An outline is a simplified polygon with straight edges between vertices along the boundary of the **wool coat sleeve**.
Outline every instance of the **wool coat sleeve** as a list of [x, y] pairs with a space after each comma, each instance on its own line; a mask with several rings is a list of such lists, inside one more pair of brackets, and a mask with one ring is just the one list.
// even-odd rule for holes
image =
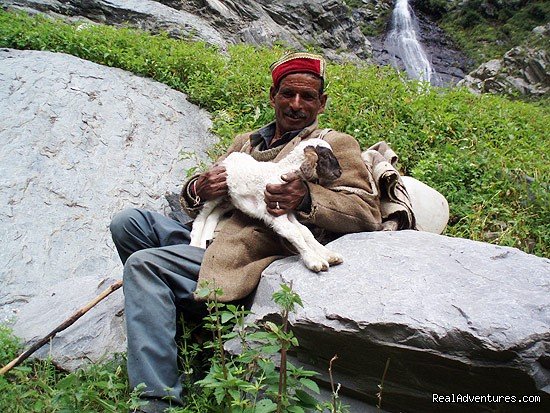
[[339, 162], [342, 169], [342, 175], [335, 181], [324, 186], [312, 182], [307, 183], [311, 198], [311, 209], [307, 212], [296, 212], [299, 220], [304, 223], [311, 224], [335, 233], [346, 233], [381, 230], [381, 221], [380, 202], [376, 189], [371, 187], [372, 177], [361, 157], [361, 149], [356, 139], [351, 136], [342, 133], [334, 132], [327, 135], [325, 139], [331, 146], [334, 153]]
[[[196, 203], [194, 198], [191, 195], [190, 188], [193, 182], [197, 180], [200, 174], [196, 173], [184, 182], [180, 196], [180, 203], [183, 209], [190, 217], [195, 218], [199, 214], [204, 202]], [[238, 135], [228, 149], [216, 162], [217, 163], [223, 160], [231, 153], [241, 151], [245, 143], [249, 138], [249, 134], [244, 134], [242, 135]]]

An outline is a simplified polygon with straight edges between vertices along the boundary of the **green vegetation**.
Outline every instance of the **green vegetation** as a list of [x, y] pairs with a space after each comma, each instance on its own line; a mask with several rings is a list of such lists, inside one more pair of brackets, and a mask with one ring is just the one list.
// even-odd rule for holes
[[[442, 192], [449, 200], [452, 215], [446, 234], [516, 247], [543, 256], [549, 256], [550, 246], [550, 143], [547, 133], [550, 122], [550, 111], [546, 102], [530, 103], [512, 101], [496, 96], [477, 96], [461, 89], [426, 88], [414, 82], [403, 80], [396, 71], [371, 66], [359, 67], [349, 65], [329, 65], [327, 91], [330, 97], [328, 110], [320, 118], [320, 125], [353, 134], [365, 148], [380, 140], [387, 140], [400, 156], [402, 171], [418, 178]], [[270, 79], [267, 67], [282, 53], [282, 49], [257, 49], [243, 45], [231, 47], [226, 56], [205, 44], [173, 40], [164, 35], [153, 36], [136, 30], [99, 26], [83, 28], [44, 18], [0, 12], [0, 46], [65, 52], [106, 65], [119, 67], [158, 80], [186, 93], [191, 101], [209, 110], [213, 114], [214, 131], [221, 139], [210, 155], [214, 157], [226, 148], [236, 134], [266, 124], [274, 117], [268, 99]]]
[[[243, 318], [249, 313], [240, 307], [220, 303], [217, 298], [223, 293], [218, 289], [214, 290], [202, 285], [197, 292], [200, 296], [213, 298], [207, 303], [208, 313], [202, 330], [188, 322], [184, 323], [180, 349], [180, 364], [187, 379], [184, 384], [185, 407], [172, 407], [169, 413], [289, 413], [322, 412], [343, 413], [347, 411], [341, 403], [337, 390], [333, 390], [331, 402], [321, 402], [311, 395], [321, 392], [313, 379], [318, 373], [294, 366], [285, 357], [299, 343], [288, 327], [288, 317], [297, 305], [302, 306], [301, 298], [288, 286], [283, 284], [280, 291], [273, 293], [273, 300], [281, 309], [281, 324], [267, 321], [261, 325], [246, 325]], [[7, 376], [0, 376], [0, 411], [8, 413], [38, 413], [61, 412], [73, 413], [116, 412], [126, 413], [129, 409], [136, 409], [147, 402], [139, 399], [139, 393], [145, 386], [128, 393], [128, 380], [124, 360], [120, 358], [109, 363], [95, 365], [70, 373], [61, 372], [49, 361], [28, 361], [10, 371]], [[20, 345], [7, 328], [0, 326], [0, 366], [4, 366], [15, 357]], [[241, 345], [241, 354], [229, 356], [224, 349], [225, 342], [236, 339]], [[281, 353], [280, 368], [278, 372], [272, 355]], [[192, 339], [193, 333], [201, 339], [202, 345]], [[212, 334], [210, 340], [205, 338], [208, 331]], [[208, 359], [208, 363], [201, 363], [201, 359]]]
[[550, 19], [550, 2], [543, 0], [473, 0], [448, 2], [443, 0], [416, 0], [415, 6], [426, 13], [440, 19], [439, 24], [456, 40], [459, 45], [478, 65], [491, 59], [500, 58], [507, 50], [524, 43], [535, 44], [548, 50], [550, 49], [550, 43], [549, 39], [543, 40], [531, 32], [534, 27], [546, 24]]
[[[7, 376], [0, 376], [0, 411], [8, 413], [80, 412], [84, 413], [99, 412], [125, 412], [131, 407], [138, 406], [137, 394], [128, 392], [126, 369], [120, 360], [101, 365], [92, 365], [86, 371], [80, 370], [70, 374], [61, 372], [55, 368], [51, 361], [28, 361], [10, 371]], [[20, 346], [19, 341], [13, 337], [8, 329], [0, 325], [0, 366], [4, 366], [17, 356]]]

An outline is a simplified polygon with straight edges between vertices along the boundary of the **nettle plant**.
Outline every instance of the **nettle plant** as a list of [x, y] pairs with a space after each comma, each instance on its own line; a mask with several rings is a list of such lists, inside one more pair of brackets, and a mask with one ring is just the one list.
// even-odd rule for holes
[[[289, 315], [299, 306], [303, 306], [301, 299], [288, 285], [282, 284], [281, 289], [273, 294], [272, 299], [280, 308], [281, 325], [268, 320], [258, 325], [247, 325], [245, 319], [250, 312], [241, 307], [220, 302], [221, 288], [211, 288], [206, 284], [202, 284], [197, 291], [198, 296], [207, 299], [208, 314], [205, 318], [204, 327], [212, 333], [212, 340], [205, 343], [203, 347], [211, 349], [210, 368], [205, 377], [194, 384], [202, 387], [206, 397], [214, 397], [216, 406], [220, 412], [241, 413], [262, 413], [275, 412], [302, 413], [316, 411], [344, 412], [336, 391], [331, 402], [319, 402], [312, 394], [319, 394], [320, 390], [316, 382], [311, 379], [319, 373], [295, 366], [287, 360], [287, 353], [298, 345], [298, 341], [289, 327]], [[225, 343], [231, 339], [240, 343], [240, 354], [230, 355], [225, 351]], [[279, 366], [277, 370], [277, 359]]]

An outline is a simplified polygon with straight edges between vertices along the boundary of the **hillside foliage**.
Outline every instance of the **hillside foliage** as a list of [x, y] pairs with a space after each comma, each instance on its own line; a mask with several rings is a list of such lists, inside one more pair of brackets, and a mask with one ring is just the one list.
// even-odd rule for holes
[[501, 58], [504, 53], [512, 48], [521, 44], [525, 44], [550, 50], [550, 39], [538, 36], [532, 32], [533, 28], [550, 23], [550, 2], [543, 0], [467, 0], [463, 1], [433, 0], [414, 0], [414, 7], [426, 14], [435, 18], [441, 26], [478, 65], [491, 59]]
[[[366, 65], [362, 67], [330, 64], [328, 68], [327, 91], [330, 97], [327, 112], [320, 116], [320, 124], [354, 135], [364, 148], [385, 139], [399, 155], [402, 172], [418, 178], [442, 192], [450, 202], [451, 218], [446, 234], [516, 247], [546, 257], [550, 249], [550, 173], [548, 127], [550, 120], [549, 105], [512, 101], [496, 96], [478, 96], [459, 88], [449, 89], [431, 88], [404, 78], [392, 69]], [[203, 43], [171, 39], [166, 35], [152, 35], [132, 29], [93, 25], [68, 24], [38, 16], [0, 12], [0, 47], [45, 50], [68, 53], [101, 64], [122, 68], [143, 76], [148, 76], [186, 93], [190, 101], [210, 111], [214, 122], [213, 130], [221, 139], [212, 152], [213, 158], [222, 152], [237, 133], [256, 128], [272, 120], [273, 112], [268, 101], [269, 65], [284, 52], [281, 48], [261, 49], [243, 45], [232, 46], [225, 54]]]

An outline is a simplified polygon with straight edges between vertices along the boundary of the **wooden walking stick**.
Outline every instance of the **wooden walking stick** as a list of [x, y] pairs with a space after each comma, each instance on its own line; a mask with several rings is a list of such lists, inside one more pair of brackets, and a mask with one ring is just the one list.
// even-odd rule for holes
[[62, 323], [44, 337], [42, 338], [23, 353], [5, 366], [0, 371], [0, 375], [4, 375], [8, 371], [17, 366], [54, 337], [59, 332], [63, 331], [74, 323], [87, 312], [110, 294], [118, 289], [122, 286], [122, 279], [114, 283], [91, 301], [83, 307], [79, 309]]

